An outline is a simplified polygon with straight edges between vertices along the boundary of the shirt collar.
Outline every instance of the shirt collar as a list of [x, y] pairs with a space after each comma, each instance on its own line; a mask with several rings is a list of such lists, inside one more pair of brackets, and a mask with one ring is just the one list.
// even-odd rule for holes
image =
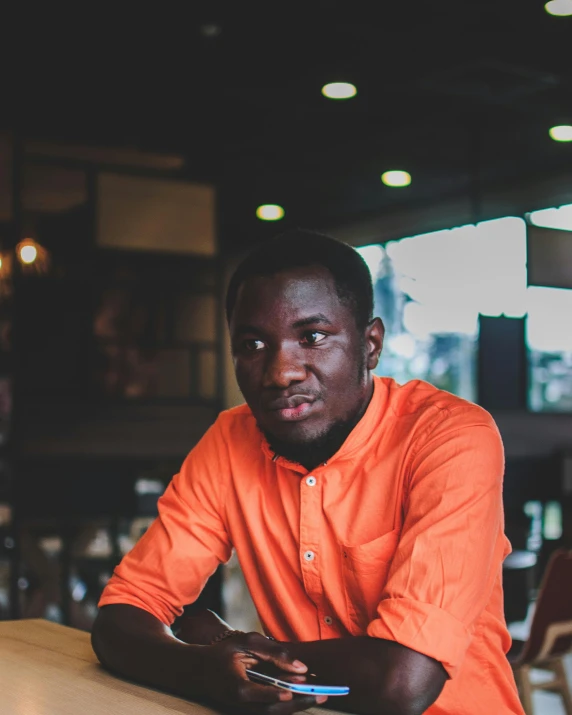
[[[387, 405], [388, 395], [388, 386], [383, 378], [373, 375], [373, 393], [369, 404], [364, 414], [340, 448], [324, 465], [320, 465], [314, 471], [329, 465], [336, 461], [350, 458], [356, 452], [362, 448], [374, 432]], [[288, 460], [274, 453], [261, 433], [261, 447], [264, 454], [273, 462], [283, 467], [301, 474], [307, 474], [309, 470], [297, 463]]]

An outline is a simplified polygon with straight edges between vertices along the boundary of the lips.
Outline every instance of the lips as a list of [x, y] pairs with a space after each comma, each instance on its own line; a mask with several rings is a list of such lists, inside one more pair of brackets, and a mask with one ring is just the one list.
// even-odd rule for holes
[[285, 397], [274, 400], [268, 404], [267, 409], [273, 411], [296, 408], [306, 403], [311, 403], [314, 401], [314, 397], [308, 395], [299, 394], [289, 397]]
[[311, 395], [297, 394], [289, 397], [278, 398], [268, 403], [266, 408], [272, 418], [282, 422], [289, 422], [304, 419], [312, 412], [316, 398]]

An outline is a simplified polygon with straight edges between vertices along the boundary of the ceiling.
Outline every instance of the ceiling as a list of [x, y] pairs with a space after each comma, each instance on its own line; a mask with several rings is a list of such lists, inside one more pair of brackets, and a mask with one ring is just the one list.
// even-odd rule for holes
[[[280, 203], [286, 210], [285, 224], [319, 225], [379, 213], [397, 205], [431, 202], [486, 186], [572, 168], [572, 144], [556, 144], [546, 134], [551, 125], [572, 122], [572, 17], [550, 17], [539, 0], [517, 0], [366, 2], [205, 2], [155, 4], [124, 9], [94, 5], [90, 15], [81, 4], [74, 15], [56, 16], [53, 6], [42, 12], [31, 6], [14, 22], [4, 64], [10, 88], [0, 122], [0, 128], [16, 129], [30, 137], [182, 153], [188, 178], [213, 180], [219, 188], [222, 232], [228, 245], [242, 246], [276, 227], [258, 223], [253, 213], [260, 203]], [[344, 80], [357, 85], [357, 97], [343, 101], [326, 100], [319, 92], [324, 83]], [[391, 168], [407, 169], [414, 179], [408, 189], [389, 189], [380, 183], [380, 173]]]

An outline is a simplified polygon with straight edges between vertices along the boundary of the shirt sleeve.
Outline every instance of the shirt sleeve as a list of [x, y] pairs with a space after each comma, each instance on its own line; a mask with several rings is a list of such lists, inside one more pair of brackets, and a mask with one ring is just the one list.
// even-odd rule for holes
[[368, 635], [398, 642], [441, 662], [451, 677], [455, 675], [470, 644], [475, 624], [487, 605], [507, 551], [502, 503], [502, 482], [504, 471], [504, 454], [500, 436], [491, 416], [475, 405], [456, 415], [454, 410], [448, 411], [425, 434], [411, 456], [409, 471], [409, 487], [405, 491], [403, 528], [376, 617], [368, 626]]
[[220, 563], [229, 560], [232, 550], [224, 515], [224, 497], [230, 469], [226, 447], [218, 420], [207, 432], [185, 460], [179, 473], [175, 476], [158, 502], [158, 516], [136, 545], [121, 561], [103, 592], [99, 605], [128, 604], [144, 609], [166, 624], [171, 625], [175, 617], [181, 614], [184, 606], [195, 601], [209, 578]]

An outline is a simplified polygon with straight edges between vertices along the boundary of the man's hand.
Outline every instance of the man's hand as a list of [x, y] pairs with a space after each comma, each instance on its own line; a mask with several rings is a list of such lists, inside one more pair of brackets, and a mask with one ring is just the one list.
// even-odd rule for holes
[[265, 715], [286, 715], [321, 704], [327, 700], [327, 696], [299, 696], [276, 687], [257, 684], [250, 681], [246, 673], [246, 669], [255, 669], [259, 661], [269, 662], [284, 671], [285, 676], [302, 675], [308, 671], [305, 665], [291, 656], [286, 644], [270, 640], [257, 633], [247, 633], [235, 635], [205, 649], [204, 678], [204, 690], [203, 695], [227, 708], [235, 708]]
[[112, 672], [140, 683], [162, 689], [190, 699], [208, 699], [222, 710], [254, 713], [254, 715], [288, 715], [325, 702], [326, 696], [299, 696], [273, 686], [265, 686], [253, 683], [247, 678], [246, 668], [255, 668], [260, 661], [272, 663], [284, 672], [285, 678], [303, 678], [308, 668], [289, 653], [290, 645], [271, 640], [258, 633], [238, 633], [213, 645], [207, 645], [229, 625], [212, 613], [187, 624], [187, 634], [190, 640], [200, 642], [189, 644], [174, 636], [170, 628], [146, 611], [127, 604], [103, 606], [95, 622], [92, 634], [93, 648], [102, 665]]
[[211, 610], [206, 609], [192, 615], [184, 614], [179, 620], [177, 629], [173, 631], [177, 638], [188, 644], [201, 645], [210, 645], [216, 637], [228, 630], [232, 630], [232, 626], [227, 623], [219, 616]]

